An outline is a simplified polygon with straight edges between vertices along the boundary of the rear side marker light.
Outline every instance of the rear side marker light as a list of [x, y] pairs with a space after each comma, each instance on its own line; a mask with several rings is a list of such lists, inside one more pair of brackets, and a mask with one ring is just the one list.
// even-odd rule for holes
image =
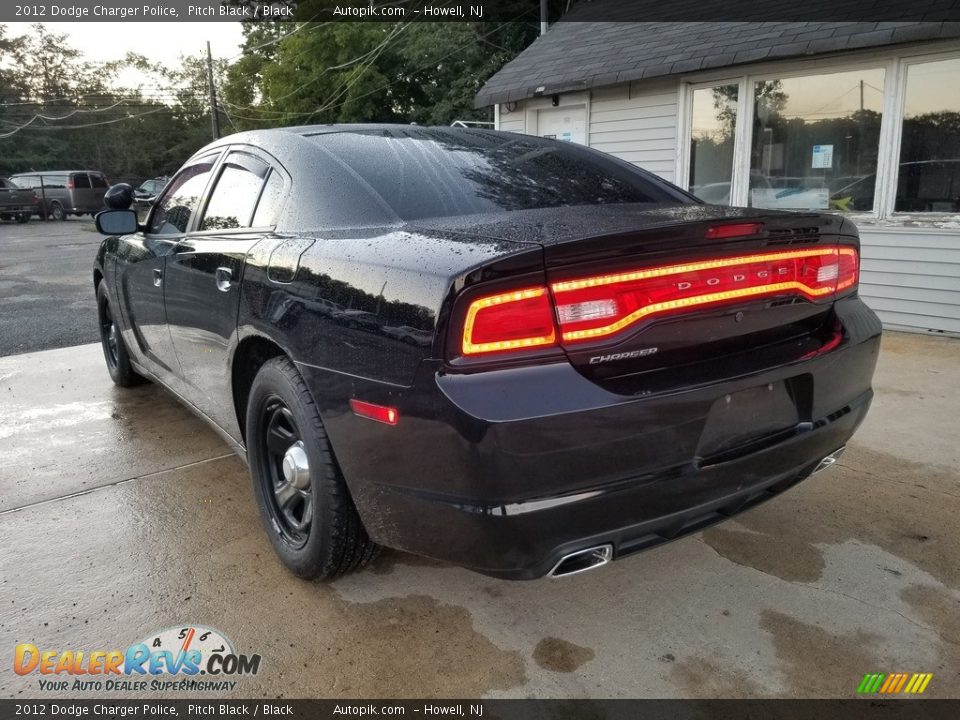
[[354, 399], [350, 399], [350, 406], [352, 410], [356, 415], [370, 419], [393, 426], [397, 425], [398, 417], [398, 411], [394, 408], [366, 402]]
[[730, 224], [713, 226], [707, 229], [704, 237], [709, 240], [751, 236], [759, 234], [764, 230], [764, 223], [741, 223], [739, 224]]

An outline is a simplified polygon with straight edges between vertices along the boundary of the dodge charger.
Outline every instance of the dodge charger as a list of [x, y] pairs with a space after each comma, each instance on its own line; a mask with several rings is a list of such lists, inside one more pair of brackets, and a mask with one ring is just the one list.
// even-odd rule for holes
[[556, 577], [582, 572], [710, 525], [770, 498], [834, 463], [868, 410], [882, 326], [858, 296], [859, 248], [857, 228], [843, 216], [710, 205], [629, 163], [572, 143], [487, 130], [360, 125], [287, 128], [235, 134], [204, 147], [170, 180], [140, 225], [129, 186], [113, 186], [96, 226], [105, 235], [93, 271], [103, 349], [110, 376], [121, 387], [148, 380], [161, 384], [212, 425], [247, 462], [264, 528], [282, 563], [302, 578], [332, 578], [364, 566], [383, 545], [506, 578]]

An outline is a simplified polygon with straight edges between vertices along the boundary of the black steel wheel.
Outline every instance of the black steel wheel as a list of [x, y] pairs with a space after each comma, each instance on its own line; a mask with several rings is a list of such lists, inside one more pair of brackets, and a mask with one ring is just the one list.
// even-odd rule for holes
[[112, 307], [105, 283], [101, 281], [97, 287], [97, 294], [98, 322], [102, 347], [108, 371], [114, 383], [119, 386], [127, 387], [138, 384], [144, 379], [133, 370], [120, 330], [115, 321]]
[[247, 403], [246, 434], [247, 453], [256, 497], [262, 521], [275, 551], [287, 567], [298, 576], [311, 579], [331, 579], [362, 567], [374, 557], [379, 548], [366, 533], [336, 461], [314, 402], [295, 366], [286, 357], [276, 357], [263, 365], [254, 379]]

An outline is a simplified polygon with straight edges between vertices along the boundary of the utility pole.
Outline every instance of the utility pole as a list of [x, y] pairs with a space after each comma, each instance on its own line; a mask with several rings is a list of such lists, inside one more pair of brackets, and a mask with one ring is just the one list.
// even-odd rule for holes
[[544, 35], [548, 29], [548, 13], [547, 8], [548, 4], [548, 0], [540, 0], [540, 36]]
[[216, 94], [214, 82], [212, 54], [210, 43], [208, 40], [206, 44], [207, 50], [207, 66], [209, 97], [211, 120], [211, 128], [214, 141], [220, 137], [220, 132], [216, 101]]

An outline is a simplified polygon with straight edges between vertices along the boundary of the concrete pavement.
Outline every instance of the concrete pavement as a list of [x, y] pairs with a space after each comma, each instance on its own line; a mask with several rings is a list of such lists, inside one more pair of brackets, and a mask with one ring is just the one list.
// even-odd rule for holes
[[873, 409], [838, 467], [723, 525], [586, 574], [559, 580], [510, 583], [388, 550], [369, 570], [328, 585], [301, 582], [282, 569], [260, 527], [246, 470], [214, 433], [155, 386], [124, 391], [111, 387], [97, 344], [0, 359], [0, 697], [77, 696], [73, 693], [40, 693], [36, 676], [19, 677], [11, 671], [14, 646], [22, 641], [58, 649], [119, 649], [162, 629], [197, 623], [222, 630], [241, 652], [262, 654], [261, 674], [237, 681], [236, 697], [757, 697], [851, 697], [866, 672], [934, 672], [927, 696], [960, 696], [960, 475], [955, 412], [960, 405], [960, 341], [889, 333], [884, 337]]

